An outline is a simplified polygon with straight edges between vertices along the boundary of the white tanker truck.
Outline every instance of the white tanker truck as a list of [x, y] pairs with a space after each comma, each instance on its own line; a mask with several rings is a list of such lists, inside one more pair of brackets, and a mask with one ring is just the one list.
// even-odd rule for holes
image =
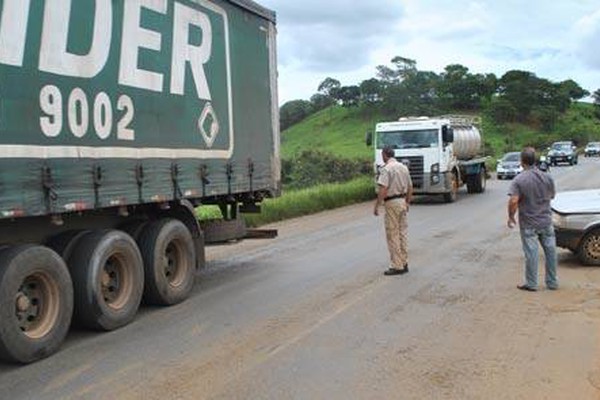
[[417, 117], [401, 118], [397, 121], [377, 123], [374, 138], [372, 133], [367, 133], [367, 146], [374, 143], [375, 155], [375, 166], [376, 172], [383, 164], [381, 149], [388, 145], [395, 149], [395, 158], [408, 166], [414, 187], [414, 193], [426, 195], [437, 194], [443, 195], [446, 202], [456, 201], [458, 189], [466, 183], [468, 193], [483, 193], [486, 185], [486, 157], [481, 155], [482, 141], [476, 118], [465, 116], [441, 116], [439, 117]]

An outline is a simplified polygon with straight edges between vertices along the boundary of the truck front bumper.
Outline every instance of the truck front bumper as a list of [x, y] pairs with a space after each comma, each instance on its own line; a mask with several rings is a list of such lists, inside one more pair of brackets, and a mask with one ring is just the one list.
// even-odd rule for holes
[[435, 174], [429, 173], [425, 173], [418, 177], [412, 177], [413, 183], [413, 190], [414, 194], [424, 195], [427, 194], [443, 194], [451, 191], [451, 172], [446, 172], [444, 173], [439, 173]]

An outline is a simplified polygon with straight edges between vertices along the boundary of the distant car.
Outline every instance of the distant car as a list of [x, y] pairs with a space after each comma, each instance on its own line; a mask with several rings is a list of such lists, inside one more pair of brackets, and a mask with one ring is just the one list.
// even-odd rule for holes
[[584, 156], [587, 157], [596, 156], [600, 156], [600, 142], [589, 142], [586, 146], [584, 150]]
[[553, 223], [556, 233], [557, 246], [569, 249], [575, 253], [583, 264], [592, 265], [600, 265], [600, 189], [563, 192], [557, 194], [551, 205], [553, 213]]
[[497, 166], [496, 170], [498, 179], [511, 179], [520, 173], [523, 169], [521, 165], [520, 158], [520, 152], [508, 152], [497, 162]]
[[576, 151], [576, 147], [572, 141], [561, 141], [553, 143], [548, 152], [547, 156], [549, 161], [551, 165], [557, 165], [560, 163], [568, 163], [569, 165], [573, 165], [578, 163], [578, 155]]

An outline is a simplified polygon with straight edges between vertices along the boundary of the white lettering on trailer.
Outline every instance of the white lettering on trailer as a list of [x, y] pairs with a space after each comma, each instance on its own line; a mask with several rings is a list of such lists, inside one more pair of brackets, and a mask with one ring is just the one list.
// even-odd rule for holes
[[63, 118], [62, 95], [59, 89], [55, 86], [51, 85], [46, 85], [40, 92], [40, 107], [47, 116], [40, 117], [40, 126], [43, 133], [48, 137], [57, 137], [62, 130]]
[[94, 128], [99, 138], [104, 140], [110, 136], [113, 124], [113, 115], [110, 97], [105, 92], [99, 92], [94, 101], [94, 116], [93, 118]]
[[[28, 144], [0, 144], [0, 150], [5, 158], [79, 158], [83, 157], [192, 158], [203, 157], [230, 158], [234, 148], [232, 91], [229, 25], [227, 12], [220, 6], [207, 0], [187, 0], [210, 11], [206, 13], [173, 0], [122, 0], [123, 10], [122, 20], [114, 20], [114, 0], [92, 0], [93, 7], [89, 7], [93, 26], [87, 54], [69, 53], [68, 45], [76, 33], [69, 26], [74, 0], [44, 0], [42, 12], [41, 20], [33, 19], [31, 0], [0, 0], [0, 64], [21, 67], [26, 62], [25, 55], [36, 50], [28, 47], [37, 41], [27, 35], [30, 25], [41, 25], [38, 65], [26, 67], [61, 76], [88, 79], [94, 78], [103, 71], [109, 59], [116, 59], [116, 80], [119, 85], [181, 96], [185, 95], [186, 79], [191, 75], [198, 98], [207, 102], [197, 125], [209, 149], [221, 129], [212, 102], [211, 88], [208, 83], [205, 66], [211, 59], [213, 48], [213, 20], [209, 17], [211, 11], [222, 18], [226, 87], [226, 109], [229, 141], [227, 149], [220, 150], [123, 147], [67, 146], [40, 146]], [[113, 94], [116, 99], [103, 92], [89, 97], [82, 88], [66, 89], [64, 95], [58, 86], [46, 85], [40, 89], [39, 103], [42, 114], [39, 118], [40, 129], [47, 138], [54, 138], [64, 133], [83, 139], [91, 128], [101, 140], [109, 139], [116, 127], [116, 139], [122, 141], [135, 141], [135, 104], [127, 94]], [[164, 53], [162, 39], [164, 33], [142, 27], [142, 12], [152, 12], [166, 16], [171, 9], [173, 14], [171, 64], [161, 71], [153, 71], [141, 68], [139, 64], [140, 50]], [[112, 34], [115, 23], [121, 23], [121, 44], [117, 43]], [[201, 43], [192, 43], [192, 27], [201, 30]], [[163, 84], [165, 74], [170, 77], [169, 87]], [[109, 56], [119, 49], [120, 58]]]
[[[78, 138], [84, 138], [88, 131], [91, 117], [96, 135], [103, 140], [109, 138], [114, 123], [112, 102], [110, 96], [103, 92], [98, 93], [94, 98], [93, 111], [90, 117], [90, 107], [88, 101], [88, 95], [80, 88], [73, 89], [68, 98], [66, 112], [63, 109], [63, 97], [59, 88], [53, 85], [47, 85], [42, 88], [39, 98], [41, 110], [47, 115], [40, 116], [40, 128], [45, 136], [51, 138], [59, 137], [63, 128], [63, 117], [66, 113], [68, 127], [73, 135]], [[117, 111], [124, 111], [117, 123], [117, 131], [116, 136], [118, 140], [135, 141], [135, 131], [129, 127], [135, 117], [135, 110], [132, 99], [126, 95], [120, 95], [117, 101]]]
[[95, 77], [104, 67], [110, 54], [112, 27], [112, 0], [96, 0], [92, 41], [89, 53], [85, 55], [70, 54], [67, 49], [69, 30], [69, 24], [72, 0], [46, 0], [45, 5], [41, 46], [40, 51], [39, 70], [66, 76], [89, 78]]
[[[204, 65], [210, 58], [212, 47], [212, 30], [210, 21], [205, 14], [177, 3], [176, 2], [174, 14], [173, 50], [171, 72], [171, 93], [180, 95], [184, 95], [184, 89], [186, 66], [187, 62], [191, 63], [191, 68], [196, 86], [197, 95], [201, 99], [211, 100], [211, 96], [204, 70]], [[198, 46], [189, 45], [189, 34], [191, 25], [199, 27], [202, 31], [202, 43]]]
[[15, 66], [21, 66], [23, 61], [30, 5], [30, 0], [5, 0], [0, 21], [0, 63]]
[[[39, 70], [63, 76], [86, 78], [93, 78], [103, 70], [110, 54], [112, 39], [113, 11], [112, 0], [95, 0], [93, 31], [89, 52], [84, 55], [70, 53], [67, 48], [69, 37], [69, 25], [73, 0], [46, 0], [44, 10], [41, 43], [39, 51]], [[204, 100], [212, 100], [204, 66], [211, 58], [213, 36], [211, 22], [206, 14], [179, 3], [174, 4], [170, 94], [184, 95], [186, 68], [189, 62], [198, 98]], [[162, 33], [141, 27], [142, 8], [161, 14], [166, 15], [168, 10], [168, 0], [128, 0], [123, 2], [124, 9], [120, 61], [117, 81], [122, 85], [158, 92], [163, 92], [164, 73], [139, 68], [139, 58], [140, 48], [160, 52], [162, 48]], [[22, 67], [27, 37], [27, 31], [31, 0], [4, 0], [0, 25], [0, 63]], [[190, 40], [190, 29], [194, 25], [202, 30], [202, 42], [198, 45], [191, 45]], [[207, 3], [202, 5], [211, 8]]]
[[167, 4], [166, 0], [128, 0], [124, 2], [124, 17], [122, 35], [121, 56], [119, 72], [119, 82], [120, 84], [158, 92], [162, 92], [163, 88], [163, 76], [161, 73], [149, 71], [138, 68], [138, 63], [139, 49], [144, 48], [157, 51], [161, 51], [162, 37], [160, 33], [140, 27], [142, 7], [161, 14], [166, 14], [167, 10]]

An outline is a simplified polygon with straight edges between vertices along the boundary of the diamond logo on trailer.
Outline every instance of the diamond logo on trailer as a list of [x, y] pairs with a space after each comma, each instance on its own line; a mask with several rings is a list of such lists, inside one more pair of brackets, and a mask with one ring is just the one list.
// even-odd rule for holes
[[211, 103], [206, 103], [204, 108], [198, 121], [198, 125], [203, 138], [208, 148], [211, 148], [220, 130], [219, 122], [212, 106]]

